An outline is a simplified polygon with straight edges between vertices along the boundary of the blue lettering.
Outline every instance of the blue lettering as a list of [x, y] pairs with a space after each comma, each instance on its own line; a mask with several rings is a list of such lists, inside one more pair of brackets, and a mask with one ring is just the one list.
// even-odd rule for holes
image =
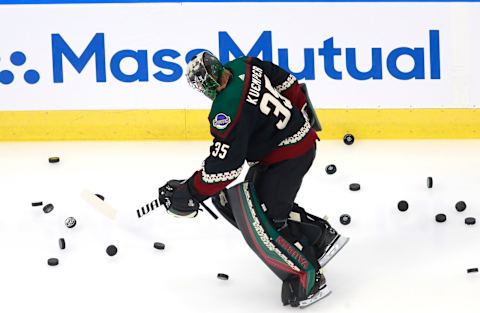
[[[244, 57], [245, 55], [235, 42], [233, 40], [227, 32], [219, 32], [219, 61], [223, 64], [229, 61], [230, 52], [234, 58]], [[266, 61], [272, 61], [272, 35], [271, 31], [264, 31], [257, 40], [253, 46], [248, 53], [247, 56], [258, 57], [262, 52], [262, 59]]]
[[[396, 78], [402, 80], [408, 80], [413, 78], [418, 79], [425, 79], [424, 62], [424, 48], [413, 48], [401, 47], [395, 49], [391, 51], [387, 58], [387, 67], [391, 75]], [[413, 59], [414, 63], [413, 67], [410, 71], [406, 72], [401, 71], [397, 66], [397, 61], [399, 57], [404, 55], [409, 56]]]
[[183, 73], [183, 69], [179, 64], [172, 62], [164, 60], [164, 57], [169, 57], [175, 59], [179, 57], [180, 53], [174, 50], [170, 49], [164, 49], [156, 52], [153, 57], [153, 63], [160, 68], [169, 70], [173, 73], [169, 74], [166, 74], [161, 70], [153, 75], [157, 80], [165, 82], [172, 82], [177, 80], [181, 77]]
[[52, 42], [52, 50], [53, 72], [54, 83], [61, 83], [64, 81], [63, 74], [63, 55], [68, 60], [78, 73], [81, 73], [93, 55], [95, 55], [96, 77], [96, 82], [106, 82], [105, 53], [104, 33], [97, 33], [90, 42], [85, 50], [82, 52], [80, 57], [77, 56], [70, 47], [59, 34], [52, 34], [51, 38]]
[[[137, 81], [146, 82], [148, 81], [148, 55], [146, 50], [132, 51], [134, 50], [121, 50], [113, 55], [111, 60], [110, 65], [111, 70], [114, 77], [123, 82], [133, 82]], [[137, 69], [135, 73], [131, 74], [127, 74], [123, 73], [120, 67], [120, 62], [126, 58], [131, 58], [135, 60], [137, 64]]]
[[439, 79], [441, 78], [440, 69], [440, 56], [439, 35], [439, 31], [437, 30], [430, 30], [429, 33], [430, 39], [429, 37], [430, 49], [430, 73], [431, 79]]
[[298, 72], [294, 72], [290, 69], [289, 64], [288, 49], [279, 49], [279, 66], [290, 72], [293, 75], [299, 80], [303, 79], [310, 80], [315, 80], [314, 63], [314, 49], [310, 48], [306, 48], [304, 51], [304, 67], [302, 71]]
[[337, 80], [342, 80], [342, 73], [336, 70], [334, 64], [334, 57], [337, 55], [341, 55], [341, 48], [334, 48], [333, 36], [332, 37], [324, 41], [324, 47], [319, 49], [319, 55], [324, 57], [324, 66], [326, 74], [331, 78]]
[[381, 56], [382, 52], [381, 48], [372, 48], [372, 64], [371, 68], [367, 71], [362, 71], [358, 70], [357, 66], [356, 57], [356, 48], [346, 48], [346, 67], [348, 72], [352, 78], [359, 80], [366, 80], [371, 78], [376, 79], [382, 79], [382, 58]]

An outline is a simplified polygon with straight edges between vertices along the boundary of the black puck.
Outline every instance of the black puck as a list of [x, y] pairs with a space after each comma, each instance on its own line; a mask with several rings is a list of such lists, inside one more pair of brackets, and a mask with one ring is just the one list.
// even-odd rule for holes
[[32, 206], [42, 206], [43, 204], [43, 202], [39, 201], [41, 202], [34, 202], [33, 201]]
[[473, 217], [469, 217], [465, 218], [465, 224], [470, 225], [474, 225], [476, 223], [476, 219]]
[[347, 225], [350, 224], [351, 220], [351, 217], [347, 214], [342, 214], [339, 219], [341, 224], [343, 225]]
[[57, 266], [59, 264], [59, 260], [56, 258], [51, 258], [47, 260], [47, 264], [50, 266]]
[[438, 213], [435, 217], [435, 220], [440, 223], [442, 223], [446, 221], [447, 219], [446, 215], [441, 213], [439, 215]]
[[66, 248], [66, 244], [64, 238], [60, 238], [59, 241], [59, 246], [61, 250], [62, 248], [62, 250]]
[[165, 244], [159, 242], [155, 242], [153, 246], [155, 247], [153, 248], [160, 250], [164, 250], [165, 248]]
[[109, 256], [113, 256], [117, 254], [118, 250], [116, 246], [114, 245], [109, 245], [106, 250], [106, 252]]
[[431, 177], [427, 177], [427, 186], [428, 188], [432, 188], [433, 186], [433, 178]]
[[478, 271], [478, 268], [469, 268], [468, 270], [467, 268], [467, 273], [478, 273], [479, 269]]
[[409, 206], [407, 201], [403, 200], [402, 200], [400, 201], [399, 201], [397, 206], [399, 211], [404, 212], [408, 210]]
[[343, 139], [344, 143], [347, 145], [351, 145], [353, 144], [355, 139], [353, 135], [351, 134], [346, 134]]
[[69, 217], [64, 221], [66, 222], [64, 222], [67, 228], [72, 228], [76, 226], [76, 222], [77, 223], [75, 218], [73, 217]]
[[103, 201], [105, 199], [103, 195], [97, 194], [94, 195], [96, 196]]
[[455, 207], [458, 212], [462, 212], [465, 211], [466, 207], [466, 203], [464, 201], [460, 201], [455, 204]]
[[58, 163], [60, 160], [60, 158], [58, 157], [51, 157], [48, 159], [49, 163]]
[[54, 208], [55, 207], [51, 204], [48, 204], [43, 207], [43, 212], [46, 213], [50, 213]]
[[229, 278], [230, 277], [226, 274], [222, 273], [218, 273], [217, 276], [218, 279], [223, 280], [228, 280]]
[[352, 191], [359, 191], [361, 187], [360, 188], [360, 184], [356, 183], [353, 183], [349, 185], [349, 189]]
[[330, 175], [334, 174], [337, 170], [336, 166], [333, 164], [328, 165], [325, 169], [326, 173]]

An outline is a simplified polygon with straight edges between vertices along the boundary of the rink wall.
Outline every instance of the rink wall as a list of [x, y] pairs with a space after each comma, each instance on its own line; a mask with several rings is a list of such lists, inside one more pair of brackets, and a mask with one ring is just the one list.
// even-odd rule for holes
[[67, 140], [210, 139], [207, 120], [209, 100], [191, 89], [184, 78], [184, 67], [191, 56], [205, 49], [212, 51], [224, 62], [243, 55], [257, 56], [281, 65], [307, 84], [311, 98], [319, 114], [324, 130], [319, 136], [323, 139], [341, 138], [348, 131], [360, 138], [480, 138], [480, 56], [478, 33], [480, 26], [480, 3], [476, 1], [414, 1], [387, 1], [351, 2], [342, 1], [268, 2], [189, 1], [179, 2], [145, 1], [0, 1], [0, 140]]

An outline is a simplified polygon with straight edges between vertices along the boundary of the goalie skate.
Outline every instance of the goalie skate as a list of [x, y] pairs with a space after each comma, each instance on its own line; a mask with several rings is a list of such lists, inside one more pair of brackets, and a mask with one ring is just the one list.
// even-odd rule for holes
[[336, 234], [336, 235], [331, 242], [327, 246], [324, 253], [318, 260], [319, 264], [321, 268], [324, 268], [333, 257], [348, 243], [349, 239], [348, 237], [344, 237], [338, 234]]

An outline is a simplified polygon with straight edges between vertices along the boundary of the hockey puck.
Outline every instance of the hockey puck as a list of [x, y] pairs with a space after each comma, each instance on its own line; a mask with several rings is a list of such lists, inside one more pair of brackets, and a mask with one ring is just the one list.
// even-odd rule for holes
[[97, 194], [94, 195], [96, 196], [103, 201], [105, 199], [103, 195]]
[[118, 250], [116, 246], [114, 245], [109, 245], [106, 250], [106, 252], [109, 256], [113, 256], [117, 254]]
[[51, 157], [48, 159], [49, 163], [58, 163], [60, 160], [60, 158], [58, 157]]
[[342, 225], [346, 225], [350, 224], [351, 220], [351, 218], [348, 214], [344, 214], [340, 216], [340, 222]]
[[472, 225], [476, 224], [476, 219], [473, 217], [469, 217], [465, 218], [465, 224], [468, 225]]
[[56, 258], [51, 258], [47, 260], [47, 264], [50, 266], [57, 266], [59, 264], [59, 260]]
[[160, 250], [164, 250], [165, 248], [165, 244], [159, 242], [155, 242], [153, 246], [155, 247], [153, 248]]
[[47, 214], [51, 212], [54, 208], [55, 207], [51, 204], [48, 204], [43, 207], [43, 212]]
[[458, 212], [462, 212], [465, 211], [466, 207], [466, 203], [464, 201], [460, 201], [455, 204], [455, 207]]
[[328, 165], [325, 169], [326, 173], [330, 175], [334, 174], [337, 170], [336, 166], [333, 164]]
[[64, 238], [60, 238], [59, 241], [59, 245], [60, 249], [63, 249], [61, 250], [65, 249], [66, 245]]
[[478, 273], [479, 269], [478, 271], [478, 268], [469, 268], [468, 270], [467, 268], [467, 273]]
[[344, 143], [347, 145], [351, 145], [353, 144], [355, 139], [353, 135], [351, 134], [346, 134], [343, 139]]
[[218, 279], [223, 280], [228, 280], [229, 278], [230, 277], [226, 274], [222, 273], [218, 273], [217, 276]]
[[435, 216], [435, 220], [440, 223], [442, 223], [446, 221], [447, 219], [446, 215], [441, 213], [442, 214], [438, 214]]
[[68, 228], [72, 228], [76, 226], [76, 222], [77, 223], [75, 218], [73, 217], [68, 217], [65, 221], [65, 223], [64, 221], [66, 227]]
[[402, 200], [401, 202], [400, 200], [397, 206], [399, 211], [404, 212], [408, 210], [409, 206], [407, 201]]
[[360, 184], [356, 183], [353, 183], [349, 185], [349, 189], [352, 191], [359, 191], [360, 189]]
[[43, 204], [43, 202], [39, 201], [41, 202], [34, 202], [33, 201], [32, 206], [36, 207], [34, 206], [42, 206]]
[[432, 188], [433, 186], [433, 178], [431, 177], [427, 177], [427, 186], [428, 188]]

